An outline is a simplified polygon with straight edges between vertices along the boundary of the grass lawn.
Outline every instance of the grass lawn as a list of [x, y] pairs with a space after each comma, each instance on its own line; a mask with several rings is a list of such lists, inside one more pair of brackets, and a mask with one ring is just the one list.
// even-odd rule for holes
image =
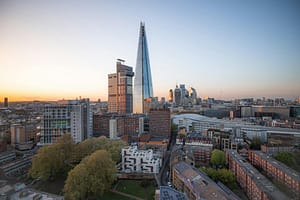
[[149, 181], [151, 182], [145, 187], [142, 187], [141, 185], [142, 181], [138, 180], [120, 180], [116, 189], [117, 190], [121, 192], [129, 194], [145, 199], [154, 199], [155, 188], [153, 182]]
[[124, 196], [108, 191], [109, 192], [105, 192], [101, 198], [98, 199], [105, 200], [130, 200], [130, 198]]

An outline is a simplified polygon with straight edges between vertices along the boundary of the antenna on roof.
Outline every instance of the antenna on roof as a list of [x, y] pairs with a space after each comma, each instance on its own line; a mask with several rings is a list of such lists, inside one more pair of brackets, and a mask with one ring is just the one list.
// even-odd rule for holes
[[117, 61], [121, 62], [125, 62], [125, 60], [118, 58]]

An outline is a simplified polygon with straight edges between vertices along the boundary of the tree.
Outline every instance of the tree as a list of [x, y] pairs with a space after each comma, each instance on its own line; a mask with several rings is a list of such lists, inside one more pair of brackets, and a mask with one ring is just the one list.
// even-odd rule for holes
[[289, 166], [292, 166], [294, 163], [293, 155], [291, 153], [287, 152], [280, 152], [278, 153], [274, 156], [276, 160], [277, 160]]
[[104, 191], [109, 189], [116, 178], [115, 173], [116, 175], [116, 169], [115, 164], [111, 157], [110, 153], [105, 150], [98, 150], [87, 157], [79, 164], [72, 170], [69, 172], [68, 177], [65, 183], [64, 190], [65, 194], [64, 195], [66, 200], [70, 199], [72, 200], [81, 199], [85, 199], [98, 197], [103, 195]]
[[226, 169], [216, 169], [218, 170], [211, 168], [207, 168], [203, 167], [199, 169], [204, 172], [212, 179], [216, 182], [220, 181], [221, 182], [227, 186], [231, 189], [233, 189], [237, 187], [234, 175], [233, 174], [230, 170]]
[[73, 161], [78, 163], [87, 156], [90, 155], [97, 150], [101, 149], [106, 150], [111, 153], [111, 154], [113, 161], [118, 162], [120, 159], [120, 154], [121, 150], [125, 145], [126, 147], [126, 142], [122, 140], [108, 140], [106, 137], [102, 136], [101, 137], [88, 139], [78, 144], [74, 153]]
[[178, 131], [178, 126], [176, 124], [172, 123], [171, 126], [171, 133], [176, 134]]
[[74, 147], [74, 143], [72, 139], [70, 134], [65, 134], [58, 139], [57, 142], [51, 145], [45, 146], [39, 149], [38, 153], [32, 158], [32, 166], [29, 172], [29, 176], [33, 178], [40, 178], [46, 180], [50, 178], [54, 178], [61, 175], [67, 175], [67, 173], [71, 168], [66, 161], [70, 160], [72, 151]]
[[262, 142], [260, 138], [261, 137], [254, 137], [251, 142], [250, 149], [259, 150], [261, 149], [261, 146]]
[[223, 151], [216, 149], [215, 148], [212, 152], [211, 159], [211, 164], [216, 168], [222, 168], [224, 165], [225, 167], [226, 161], [225, 153]]

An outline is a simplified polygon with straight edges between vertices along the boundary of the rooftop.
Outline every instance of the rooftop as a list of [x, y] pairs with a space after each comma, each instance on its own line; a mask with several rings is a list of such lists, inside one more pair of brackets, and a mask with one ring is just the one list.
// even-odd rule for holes
[[258, 155], [263, 159], [268, 161], [270, 163], [275, 167], [282, 170], [283, 171], [288, 175], [291, 177], [292, 177], [299, 182], [300, 182], [300, 173], [295, 170], [291, 168], [290, 168], [281, 162], [278, 161], [272, 157], [260, 151], [251, 151], [254, 153]]
[[194, 193], [197, 193], [197, 195], [204, 199], [211, 200], [229, 200], [236, 199], [236, 197], [229, 192], [232, 192], [225, 191], [220, 187], [204, 173], [197, 169], [182, 161], [174, 165], [174, 169], [178, 172], [179, 175], [188, 187], [192, 189]]
[[235, 120], [226, 120], [214, 118], [212, 118], [197, 114], [179, 114], [177, 115], [172, 115], [171, 117], [175, 124], [179, 124], [178, 123], [180, 119], [184, 119], [188, 120], [188, 125], [191, 125], [192, 122], [196, 122], [207, 123], [224, 125], [224, 128], [235, 128], [252, 129], [257, 131], [259, 130], [263, 130], [269, 133], [292, 134], [296, 136], [300, 136], [300, 131], [295, 129], [284, 128], [276, 127], [268, 127], [256, 125], [249, 124], [248, 122]]
[[264, 176], [255, 168], [234, 150], [231, 150], [227, 149], [226, 151], [230, 157], [234, 159], [249, 177], [256, 183], [257, 187], [261, 189], [270, 199], [279, 200], [285, 199], [289, 199], [286, 195], [281, 192], [280, 191], [280, 190], [273, 185], [271, 181], [270, 181]]
[[160, 186], [160, 200], [188, 200], [188, 199], [184, 193], [180, 192], [173, 188], [168, 186]]

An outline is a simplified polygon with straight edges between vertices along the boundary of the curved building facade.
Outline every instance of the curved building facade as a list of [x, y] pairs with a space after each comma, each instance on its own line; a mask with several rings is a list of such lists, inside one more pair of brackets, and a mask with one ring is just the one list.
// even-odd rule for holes
[[149, 58], [147, 42], [145, 28], [145, 24], [141, 22], [140, 27], [139, 38], [137, 56], [136, 66], [135, 73], [134, 85], [133, 104], [134, 104], [133, 108], [133, 112], [136, 113], [144, 113], [144, 99], [151, 97], [153, 97], [152, 77], [151, 76], [150, 62]]

